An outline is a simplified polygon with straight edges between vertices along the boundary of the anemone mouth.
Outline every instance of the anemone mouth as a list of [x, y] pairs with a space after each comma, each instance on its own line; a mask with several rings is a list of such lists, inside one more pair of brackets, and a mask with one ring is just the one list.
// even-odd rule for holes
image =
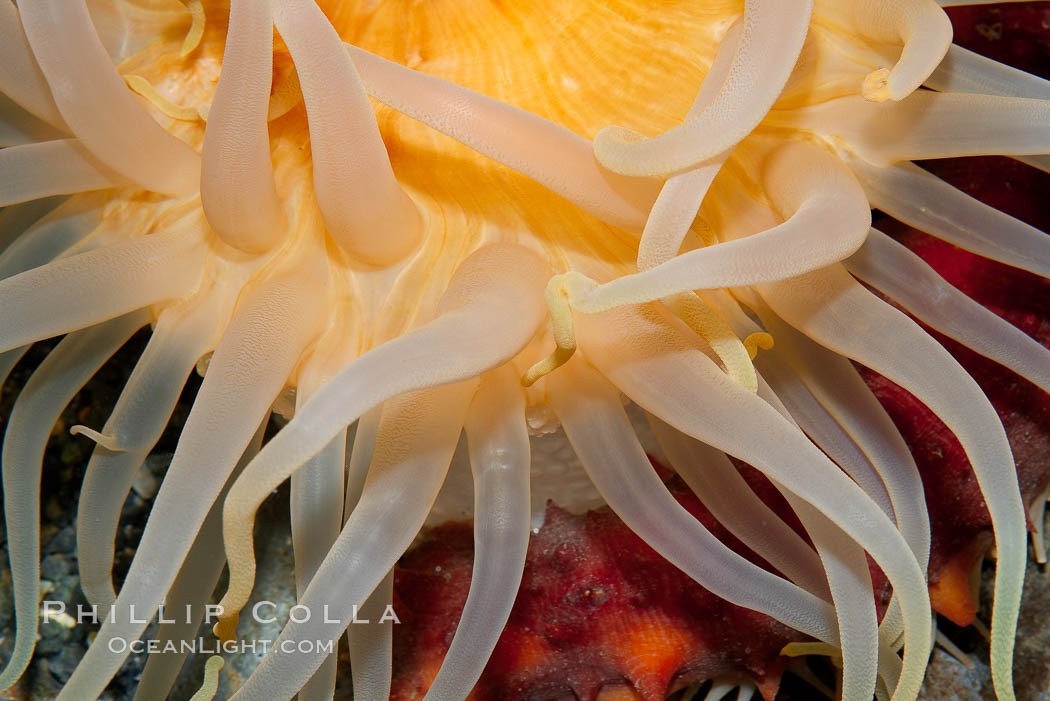
[[[899, 432], [849, 361], [876, 371], [919, 398], [959, 440], [988, 509], [997, 552], [990, 663], [997, 695], [1012, 699], [1011, 658], [1025, 562], [1025, 512], [1006, 431], [981, 387], [930, 334], [875, 289], [925, 323], [1050, 392], [1048, 349], [955, 289], [917, 257], [872, 227], [872, 206], [965, 250], [1050, 278], [1050, 241], [1042, 232], [964, 194], [910, 161], [996, 153], [1040, 165], [1050, 147], [1050, 82], [953, 48], [948, 18], [933, 0], [779, 2], [771, 0], [680, 2], [481, 3], [472, 14], [444, 0], [420, 13], [411, 2], [348, 3], [308, 0], [134, 1], [118, 7], [89, 0], [0, 0], [3, 66], [0, 70], [0, 203], [13, 214], [0, 225], [0, 366], [6, 374], [32, 342], [67, 334], [24, 387], [9, 420], [1, 457], [18, 630], [0, 688], [16, 683], [31, 658], [36, 633], [40, 469], [48, 434], [71, 397], [132, 332], [153, 323], [151, 338], [105, 425], [76, 428], [96, 441], [76, 515], [83, 589], [89, 603], [113, 609], [58, 698], [96, 698], [126, 659], [113, 642], [138, 638], [162, 603], [203, 603], [221, 572], [220, 539], [230, 575], [214, 634], [231, 640], [256, 580], [252, 530], [259, 505], [290, 478], [298, 606], [326, 614], [288, 622], [274, 645], [339, 640], [356, 611], [389, 597], [392, 570], [431, 512], [462, 432], [466, 433], [473, 476], [477, 557], [460, 627], [426, 693], [432, 699], [464, 699], [481, 675], [512, 607], [525, 562], [529, 530], [530, 411], [555, 416], [600, 497], [655, 551], [711, 593], [799, 631], [841, 661], [842, 698], [916, 698], [933, 640], [928, 574], [932, 540], [921, 476]], [[112, 581], [113, 540], [123, 498], [168, 421], [185, 379], [207, 356], [207, 371], [121, 590]], [[336, 658], [317, 645], [301, 655], [268, 654], [232, 699], [331, 698]], [[668, 462], [729, 529], [776, 568], [766, 569], [729, 548], [674, 499], [654, 471], [621, 404], [625, 396], [647, 412]], [[370, 698], [390, 695], [390, 633], [379, 630], [349, 636], [355, 687]], [[725, 460], [730, 454], [763, 472], [799, 519], [807, 540], [768, 514]], [[151, 659], [142, 698], [166, 695], [182, 657]], [[868, 568], [869, 556], [889, 581], [893, 597], [880, 621]], [[291, 420], [263, 446], [260, 427], [274, 409]], [[217, 663], [211, 664], [199, 698], [215, 696]], [[36, 201], [66, 196], [45, 214]]]

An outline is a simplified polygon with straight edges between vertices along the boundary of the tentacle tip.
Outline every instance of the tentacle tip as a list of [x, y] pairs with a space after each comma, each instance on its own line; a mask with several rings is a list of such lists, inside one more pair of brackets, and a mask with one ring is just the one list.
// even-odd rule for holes
[[885, 102], [894, 99], [890, 86], [890, 79], [891, 71], [885, 68], [881, 68], [868, 74], [863, 81], [861, 91], [862, 96], [867, 100], [873, 102]]
[[71, 435], [83, 435], [93, 441], [98, 445], [112, 452], [127, 452], [120, 446], [118, 437], [104, 434], [83, 425], [78, 424], [71, 427], [69, 431]]
[[190, 698], [190, 701], [212, 701], [218, 690], [219, 672], [224, 666], [224, 659], [218, 655], [213, 655], [206, 661], [204, 672], [204, 678], [201, 686], [197, 692]]
[[793, 642], [785, 645], [780, 651], [780, 655], [785, 657], [820, 656], [827, 656], [833, 663], [841, 667], [842, 663], [842, 653], [841, 649], [830, 644], [822, 642]]
[[180, 58], [185, 58], [195, 50], [200, 44], [203, 38], [206, 18], [202, 0], [183, 0], [191, 16], [191, 25], [184, 39], [180, 52]]
[[1010, 666], [1012, 660], [1012, 656], [1007, 662], [1005, 671], [996, 669], [997, 665], [993, 665], [992, 669], [993, 685], [997, 699], [1000, 701], [1016, 701], [1012, 675], [1012, 670]]
[[744, 339], [744, 345], [751, 360], [755, 359], [759, 350], [771, 350], [774, 346], [774, 338], [769, 333], [763, 332], [756, 332], [751, 334]]
[[225, 643], [230, 642], [236, 639], [236, 631], [239, 620], [239, 612], [233, 612], [233, 613], [221, 615], [213, 627], [213, 633], [221, 642]]
[[611, 171], [625, 175], [652, 175], [652, 173], [641, 171], [631, 164], [630, 146], [646, 141], [646, 137], [642, 134], [627, 128], [618, 126], [607, 126], [599, 131], [594, 137], [593, 146], [595, 157], [601, 166]]
[[553, 353], [543, 360], [531, 366], [521, 378], [521, 385], [526, 388], [530, 387], [540, 379], [556, 370], [570, 360], [576, 351], [575, 347], [569, 348], [563, 348], [559, 347]]

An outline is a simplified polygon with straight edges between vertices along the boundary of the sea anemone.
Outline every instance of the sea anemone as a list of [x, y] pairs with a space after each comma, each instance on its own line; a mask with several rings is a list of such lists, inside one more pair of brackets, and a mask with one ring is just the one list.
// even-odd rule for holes
[[[0, 689], [15, 683], [29, 662], [36, 637], [40, 466], [50, 429], [72, 395], [131, 334], [149, 323], [153, 334], [105, 426], [74, 428], [96, 440], [76, 512], [80, 575], [87, 601], [111, 611], [59, 699], [96, 699], [126, 659], [110, 642], [138, 638], [162, 603], [206, 601], [223, 562], [204, 556], [222, 537], [230, 573], [216, 634], [230, 639], [254, 584], [252, 529], [258, 505], [290, 477], [299, 604], [326, 614], [288, 623], [277, 641], [338, 641], [359, 605], [390, 590], [388, 573], [423, 527], [464, 430], [474, 477], [476, 559], [461, 624], [426, 698], [463, 699], [479, 678], [513, 604], [530, 534], [530, 426], [559, 423], [603, 501], [654, 550], [713, 593], [807, 634], [840, 659], [843, 699], [916, 698], [933, 642], [927, 575], [931, 533], [920, 475], [903, 439], [849, 360], [873, 369], [919, 398], [962, 442], [991, 515], [997, 554], [990, 662], [998, 696], [1012, 699], [1011, 659], [1026, 556], [1025, 513], [1003, 424], [976, 383], [920, 325], [869, 289], [879, 290], [920, 320], [1050, 391], [1050, 351], [949, 285], [909, 250], [872, 227], [872, 208], [981, 256], [1050, 278], [1050, 242], [1043, 233], [962, 193], [910, 161], [982, 154], [1013, 155], [1045, 170], [1050, 146], [1050, 83], [954, 46], [943, 0], [581, 0], [568, 3], [322, 0], [1, 0], [0, 205], [25, 208], [0, 230], [0, 376], [36, 341], [66, 333], [25, 386], [12, 412], [3, 447], [3, 485], [19, 629]], [[113, 541], [124, 497], [195, 366], [206, 374], [120, 592], [112, 583]], [[317, 648], [300, 654], [268, 654], [233, 699], [331, 698], [336, 658]], [[764, 569], [725, 546], [675, 500], [655, 472], [624, 408], [624, 396], [645, 411], [668, 462], [729, 529], [777, 570]], [[725, 455], [753, 464], [780, 490], [805, 527], [809, 543], [762, 507]], [[362, 698], [389, 690], [389, 656], [355, 643], [351, 635], [352, 670]], [[866, 556], [888, 577], [894, 597], [879, 621]], [[144, 698], [163, 698], [173, 675], [146, 670]], [[260, 449], [261, 431], [272, 406], [291, 420]], [[356, 440], [346, 456], [346, 429], [356, 421]]]

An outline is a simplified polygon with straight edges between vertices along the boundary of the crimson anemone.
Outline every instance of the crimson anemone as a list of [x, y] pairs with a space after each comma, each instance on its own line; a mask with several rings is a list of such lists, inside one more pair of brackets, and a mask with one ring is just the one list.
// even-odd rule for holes
[[[871, 227], [871, 206], [981, 256], [1050, 276], [1050, 247], [1044, 234], [971, 198], [909, 162], [913, 159], [1004, 153], [1045, 169], [1050, 143], [1049, 83], [952, 46], [951, 24], [934, 0], [694, 0], [481, 4], [299, 0], [18, 0], [0, 0], [3, 42], [0, 204], [72, 195], [38, 222], [2, 231], [0, 344], [5, 372], [34, 341], [68, 333], [25, 387], [12, 414], [3, 449], [3, 476], [18, 617], [16, 649], [0, 687], [16, 681], [31, 656], [36, 627], [39, 467], [50, 428], [68, 399], [131, 333], [149, 323], [154, 333], [109, 420], [100, 429], [76, 428], [97, 441], [77, 510], [82, 585], [89, 602], [114, 609], [59, 698], [96, 698], [125, 659], [110, 643], [138, 637], [163, 600], [203, 601], [221, 563], [194, 564], [222, 530], [230, 576], [217, 633], [231, 637], [255, 579], [251, 534], [256, 508], [290, 476], [300, 603], [331, 615], [285, 626], [279, 641], [338, 640], [357, 606], [389, 590], [389, 570], [425, 523], [464, 428], [475, 478], [476, 564], [462, 623], [427, 698], [464, 698], [477, 679], [513, 603], [529, 533], [529, 414], [558, 422], [604, 501], [655, 550], [707, 589], [817, 639], [842, 659], [843, 698], [916, 697], [933, 637], [926, 577], [931, 535], [921, 480], [903, 439], [848, 360], [876, 370], [920, 398], [962, 442], [991, 513], [998, 553], [991, 658], [997, 694], [1012, 699], [1011, 654], [1025, 559], [1025, 515], [1003, 426], [977, 384], [920, 326], [857, 282], [883, 291], [928, 324], [1050, 390], [1050, 354], [1036, 342], [955, 290], [903, 247]], [[130, 480], [162, 430], [186, 377], [203, 357], [206, 375], [121, 591], [112, 587], [113, 535]], [[673, 499], [652, 469], [622, 405], [624, 395], [644, 409], [669, 463], [730, 529], [783, 575], [767, 571], [726, 548]], [[269, 654], [233, 699], [330, 698], [336, 661], [318, 650], [298, 655]], [[814, 546], [767, 513], [730, 465], [726, 452], [761, 469], [795, 509]], [[358, 693], [379, 699], [389, 683], [389, 642], [355, 634], [351, 639]], [[866, 556], [875, 560], [894, 588], [888, 612], [878, 621]], [[253, 438], [272, 407], [294, 417], [265, 447]], [[172, 674], [153, 668], [143, 698], [163, 696]], [[357, 438], [346, 461], [346, 430], [357, 420]]]

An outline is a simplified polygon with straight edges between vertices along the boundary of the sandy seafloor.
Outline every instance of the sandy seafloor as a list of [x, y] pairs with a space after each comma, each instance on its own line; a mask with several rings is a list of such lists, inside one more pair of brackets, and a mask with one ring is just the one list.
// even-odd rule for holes
[[[67, 428], [77, 423], [100, 429], [149, 334], [143, 330], [116, 355], [68, 406], [49, 443], [42, 476], [41, 543], [41, 587], [47, 599], [64, 601], [71, 609], [84, 601], [77, 574], [75, 519], [77, 494], [93, 444], [87, 438], [71, 436]], [[1050, 574], [1030, 562], [1017, 642], [1015, 669], [1019, 701], [1050, 701]], [[41, 701], [55, 696], [82, 656], [95, 627], [88, 624], [66, 627], [54, 621], [41, 625], [35, 657], [20, 684], [0, 697]], [[279, 603], [278, 616], [285, 615], [294, 601], [293, 565], [288, 514], [287, 484], [268, 500], [257, 518], [256, 535], [260, 557], [256, 591]], [[934, 701], [994, 699], [987, 667], [987, 645], [974, 629], [960, 630], [945, 622], [941, 629], [972, 659], [972, 670], [939, 648], [934, 652], [922, 698]], [[116, 545], [118, 582], [129, 564], [160, 480], [167, 466], [200, 379], [192, 377], [168, 429], [142, 470], [126, 503]], [[6, 661], [14, 641], [13, 604], [5, 531], [0, 559], [0, 660]], [[17, 391], [53, 344], [44, 343], [36, 345], [15, 369], [0, 395], [0, 428], [4, 427]], [[146, 659], [141, 655], [130, 658], [102, 698], [108, 701], [130, 700]], [[259, 658], [249, 654], [231, 658], [221, 676], [219, 699], [227, 698], [236, 680], [250, 673]], [[202, 679], [204, 655], [190, 662], [170, 698], [176, 701], [189, 699]], [[815, 689], [787, 675], [781, 697], [792, 701], [822, 698]], [[992, 568], [986, 566], [982, 596], [982, 618], [987, 622]], [[251, 632], [256, 639], [275, 639], [280, 627], [276, 623]], [[336, 700], [352, 698], [347, 674], [342, 674]], [[346, 671], [345, 640], [340, 651]], [[223, 592], [225, 584], [220, 581], [218, 592]]]

